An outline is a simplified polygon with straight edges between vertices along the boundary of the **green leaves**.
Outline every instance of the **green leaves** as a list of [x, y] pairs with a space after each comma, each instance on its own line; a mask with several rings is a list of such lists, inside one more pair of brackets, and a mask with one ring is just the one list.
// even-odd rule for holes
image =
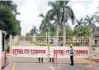
[[73, 35], [73, 31], [69, 25], [66, 25], [66, 36], [72, 36]]
[[50, 31], [51, 25], [49, 17], [46, 13], [45, 17], [43, 14], [38, 15], [43, 18], [42, 22], [41, 23], [40, 28], [39, 28], [41, 32], [46, 32]]
[[87, 16], [85, 17], [85, 21], [84, 21], [86, 24], [87, 25], [91, 28], [94, 33], [96, 31], [96, 27], [94, 17], [92, 15], [91, 17]]
[[32, 36], [36, 34], [37, 34], [38, 29], [37, 31], [36, 26], [33, 26], [33, 27], [30, 32], [30, 36], [31, 34]]
[[14, 35], [18, 34], [19, 36], [20, 32], [20, 23], [16, 18], [16, 14], [18, 13], [16, 9], [17, 5], [13, 4], [13, 2], [11, 1], [0, 1], [0, 29], [3, 30], [4, 30], [8, 33]]
[[89, 26], [87, 25], [81, 25], [75, 28], [74, 29], [74, 35], [79, 36], [90, 36], [90, 35], [92, 32]]

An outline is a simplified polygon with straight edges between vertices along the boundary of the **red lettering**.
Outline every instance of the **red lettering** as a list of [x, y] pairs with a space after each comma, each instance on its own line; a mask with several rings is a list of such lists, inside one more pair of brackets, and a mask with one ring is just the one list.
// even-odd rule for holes
[[64, 54], [64, 50], [54, 50], [54, 54], [58, 54], [63, 55]]
[[43, 52], [44, 55], [46, 51], [46, 50], [42, 50]]
[[88, 50], [76, 50], [76, 54], [88, 54]]
[[17, 55], [17, 49], [13, 49], [12, 52], [14, 55]]
[[39, 53], [38, 52], [38, 50], [35, 50], [35, 54]]
[[61, 55], [65, 54], [64, 53], [64, 51], [62, 50], [60, 50]]
[[29, 49], [24, 49], [24, 54], [29, 54]]
[[38, 53], [41, 53], [41, 50], [38, 50]]
[[30, 51], [31, 54], [34, 54], [34, 50], [32, 48]]
[[86, 50], [86, 54], [88, 54], [88, 50]]
[[17, 53], [20, 54], [22, 53], [21, 49], [17, 49]]

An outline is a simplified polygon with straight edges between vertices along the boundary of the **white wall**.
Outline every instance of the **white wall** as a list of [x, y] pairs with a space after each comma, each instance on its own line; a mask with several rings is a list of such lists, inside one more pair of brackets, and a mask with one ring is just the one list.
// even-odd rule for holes
[[0, 58], [1, 58], [2, 46], [2, 34], [0, 29]]

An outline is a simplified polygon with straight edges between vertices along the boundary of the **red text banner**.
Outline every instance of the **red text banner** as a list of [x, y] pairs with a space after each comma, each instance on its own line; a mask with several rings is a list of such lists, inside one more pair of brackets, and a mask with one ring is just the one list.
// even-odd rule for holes
[[[46, 46], [13, 46], [12, 49], [12, 54], [13, 56], [22, 57], [45, 57], [43, 58], [50, 57], [55, 57], [53, 56], [57, 55], [57, 58], [69, 58], [70, 54], [70, 50], [69, 52], [70, 48], [71, 47], [66, 46], [68, 47], [63, 47], [57, 46], [59, 47], [50, 46], [49, 48]], [[81, 57], [84, 58], [88, 58], [89, 56], [89, 48], [87, 47], [73, 47], [74, 51], [74, 57], [77, 58]]]

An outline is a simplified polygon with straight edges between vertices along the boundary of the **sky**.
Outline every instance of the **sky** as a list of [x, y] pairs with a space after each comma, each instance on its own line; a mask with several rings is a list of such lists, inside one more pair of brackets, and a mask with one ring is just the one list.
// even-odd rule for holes
[[[29, 32], [32, 28], [34, 26], [35, 26], [39, 29], [40, 24], [41, 24], [42, 19], [43, 18], [39, 17], [39, 14], [43, 13], [45, 16], [46, 12], [51, 8], [48, 6], [48, 2], [50, 1], [54, 1], [52, 0], [13, 0], [15, 4], [16, 2], [17, 6], [17, 9], [19, 13], [20, 11], [20, 15], [17, 16], [17, 19], [21, 21], [22, 32], [21, 30], [22, 35], [24, 35]], [[87, 15], [92, 16], [90, 15], [94, 14], [95, 11], [96, 13], [97, 7], [99, 4], [99, 0], [70, 0], [69, 5], [72, 9], [75, 15], [76, 19], [79, 19], [86, 16]], [[71, 23], [70, 20], [68, 23], [72, 24]]]

